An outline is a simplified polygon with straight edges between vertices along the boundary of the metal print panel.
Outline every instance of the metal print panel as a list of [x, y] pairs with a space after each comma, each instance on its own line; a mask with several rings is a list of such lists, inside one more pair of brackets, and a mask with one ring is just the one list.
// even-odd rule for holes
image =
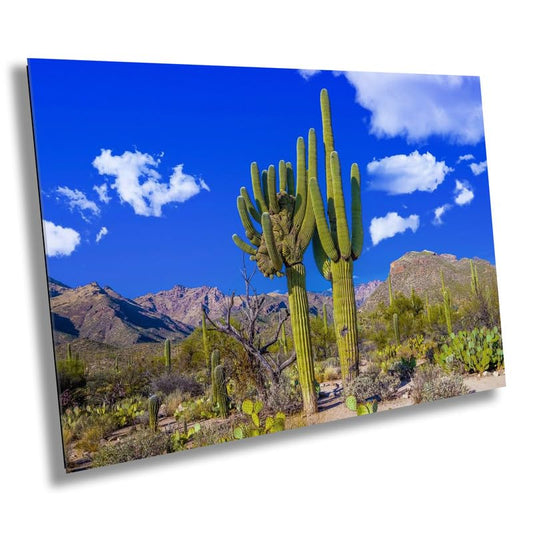
[[28, 66], [65, 463], [70, 472], [359, 416], [503, 386], [505, 381], [479, 78], [473, 77], [51, 60], [31, 59]]

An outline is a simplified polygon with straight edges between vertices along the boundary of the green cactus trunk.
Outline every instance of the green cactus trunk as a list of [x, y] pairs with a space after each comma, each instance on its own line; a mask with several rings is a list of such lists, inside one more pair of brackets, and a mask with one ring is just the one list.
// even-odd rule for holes
[[217, 392], [216, 385], [214, 377], [214, 372], [216, 367], [220, 365], [220, 353], [218, 349], [214, 349], [210, 356], [210, 369], [211, 383], [212, 401], [215, 406], [217, 402]]
[[164, 344], [164, 351], [165, 365], [168, 373], [172, 372], [171, 371], [171, 350], [170, 341], [171, 340], [167, 339]]
[[399, 321], [398, 314], [394, 312], [393, 317], [393, 328], [396, 344], [399, 345], [401, 344], [400, 338]]
[[71, 361], [72, 360], [72, 356], [71, 345], [72, 344], [68, 343], [67, 346], [66, 360], [69, 361]]
[[431, 312], [428, 296], [426, 292], [426, 311], [428, 324], [431, 324], [432, 321]]
[[149, 424], [151, 429], [155, 432], [158, 430], [158, 415], [161, 404], [161, 400], [157, 395], [149, 396], [148, 402], [149, 414]]
[[443, 295], [444, 301], [444, 311], [447, 329], [449, 335], [451, 335], [453, 331], [452, 327], [451, 310], [451, 303], [450, 296], [448, 290], [445, 290]]
[[302, 392], [304, 411], [307, 414], [315, 413], [318, 409], [315, 391], [315, 381], [311, 342], [310, 337], [309, 312], [305, 278], [305, 267], [301, 262], [294, 265], [286, 267], [286, 272], [289, 295], [288, 296], [290, 315], [298, 369], [300, 385]]
[[218, 407], [220, 416], [227, 419], [228, 413], [228, 400], [226, 388], [225, 383], [225, 378], [224, 369], [222, 365], [217, 365], [213, 371], [213, 388], [214, 394], [213, 403]]
[[359, 356], [358, 349], [358, 338], [356, 308], [353, 280], [353, 261], [340, 261], [331, 263], [332, 290], [334, 305], [333, 309], [336, 339], [343, 380], [350, 381], [358, 375]]
[[389, 301], [389, 306], [392, 307], [394, 302], [392, 287], [391, 277], [391, 273], [389, 273], [388, 282]]
[[202, 306], [202, 316], [201, 320], [202, 328], [202, 338], [203, 342], [204, 354], [206, 362], [206, 367], [209, 373], [210, 371], [210, 359], [209, 342], [207, 329], [206, 322], [206, 318], [205, 311]]

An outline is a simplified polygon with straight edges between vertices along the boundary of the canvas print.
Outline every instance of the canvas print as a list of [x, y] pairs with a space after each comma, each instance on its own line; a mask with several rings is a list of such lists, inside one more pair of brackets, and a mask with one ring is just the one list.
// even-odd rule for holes
[[66, 471], [72, 472], [268, 434], [453, 397], [504, 386], [505, 378], [479, 77], [31, 59], [28, 68], [50, 304], [58, 396]]

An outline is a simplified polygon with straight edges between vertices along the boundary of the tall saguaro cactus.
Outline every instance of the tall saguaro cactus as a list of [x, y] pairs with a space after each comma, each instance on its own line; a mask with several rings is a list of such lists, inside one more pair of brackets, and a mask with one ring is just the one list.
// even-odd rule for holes
[[[303, 255], [312, 237], [315, 224], [312, 206], [308, 198], [308, 177], [316, 177], [316, 140], [315, 133], [312, 128], [309, 132], [308, 168], [306, 169], [304, 138], [297, 139], [297, 157], [296, 188], [294, 182], [292, 167], [283, 161], [279, 162], [279, 190], [276, 186], [276, 170], [272, 165], [260, 175], [257, 164], [252, 162], [251, 169], [252, 187], [255, 206], [245, 187], [240, 189], [241, 194], [237, 199], [237, 208], [247, 237], [251, 244], [244, 241], [237, 235], [233, 235], [234, 243], [256, 261], [259, 269], [264, 275], [271, 278], [285, 274], [287, 278], [289, 307], [299, 375], [299, 381], [302, 391], [304, 410], [308, 415], [317, 411], [317, 399], [314, 385], [315, 381], [312, 354], [309, 319], [309, 310], [305, 279], [305, 268], [303, 264]], [[260, 231], [256, 228], [252, 219], [259, 223]]]
[[362, 253], [363, 235], [359, 169], [355, 162], [351, 168], [351, 185], [352, 201], [351, 210], [352, 232], [350, 236], [345, 206], [338, 153], [334, 150], [334, 145], [329, 98], [327, 92], [324, 88], [321, 92], [321, 106], [326, 169], [327, 218], [317, 180], [313, 175], [309, 179], [309, 188], [316, 221], [316, 232], [312, 242], [316, 263], [323, 276], [332, 282], [333, 300], [333, 315], [343, 381], [349, 381], [358, 375], [359, 358], [356, 307], [353, 279], [353, 262]]

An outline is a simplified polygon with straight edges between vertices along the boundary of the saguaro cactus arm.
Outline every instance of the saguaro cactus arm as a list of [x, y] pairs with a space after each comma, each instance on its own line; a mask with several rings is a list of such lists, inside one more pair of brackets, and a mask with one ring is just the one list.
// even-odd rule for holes
[[360, 189], [360, 174], [358, 165], [354, 162], [351, 167], [351, 185], [352, 207], [352, 233], [351, 242], [353, 257], [354, 261], [358, 259], [362, 251], [364, 235], [362, 220], [361, 187]]

